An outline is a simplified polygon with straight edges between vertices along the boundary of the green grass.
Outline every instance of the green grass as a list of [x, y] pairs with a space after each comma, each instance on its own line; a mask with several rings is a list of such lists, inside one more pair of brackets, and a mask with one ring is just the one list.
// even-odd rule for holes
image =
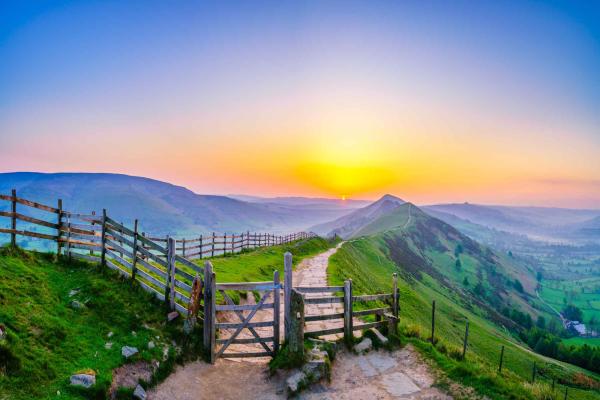
[[[534, 399], [533, 391], [527, 383], [531, 376], [532, 365], [535, 360], [544, 377], [539, 378], [548, 382], [553, 377], [569, 383], [574, 374], [594, 375], [577, 367], [541, 356], [532, 352], [508, 331], [490, 322], [484, 312], [472, 302], [458, 295], [456, 291], [442, 286], [425, 274], [421, 281], [399, 279], [401, 331], [416, 338], [411, 338], [423, 352], [434, 360], [449, 377], [474, 387], [478, 392], [492, 398], [507, 399]], [[328, 272], [329, 283], [337, 285], [349, 277], [353, 280], [353, 292], [358, 293], [381, 293], [390, 291], [392, 282], [391, 273], [400, 271], [388, 257], [386, 245], [381, 235], [347, 242], [330, 260]], [[452, 349], [462, 348], [466, 318], [470, 323], [470, 336], [466, 362], [456, 360], [446, 354]], [[440, 341], [436, 349], [425, 342], [431, 335], [431, 300], [436, 300], [436, 336]], [[596, 391], [569, 388], [569, 399], [600, 399], [600, 393]], [[506, 346], [503, 373], [496, 373], [501, 345]], [[445, 349], [445, 353], [438, 349]]]
[[[101, 271], [99, 267], [77, 262], [54, 261], [53, 256], [3, 248], [0, 251], [0, 323], [7, 327], [8, 335], [6, 340], [0, 343], [0, 370], [4, 362], [5, 372], [0, 374], [0, 399], [55, 399], [60, 391], [60, 399], [103, 398], [111, 382], [113, 369], [124, 364], [125, 360], [121, 355], [121, 347], [125, 345], [137, 347], [140, 351], [136, 359], [149, 360], [161, 360], [163, 348], [181, 337], [180, 324], [165, 326], [165, 308], [147, 293], [107, 270]], [[73, 374], [86, 369], [94, 370], [98, 376], [95, 391], [78, 391], [69, 387], [69, 377]], [[74, 299], [86, 305], [83, 309], [75, 309], [70, 305]], [[148, 350], [147, 343], [152, 340], [157, 346], [152, 350]], [[113, 342], [112, 349], [105, 349], [105, 342]], [[78, 290], [77, 294], [70, 296], [70, 290]], [[109, 332], [114, 332], [111, 338], [106, 337]]]
[[288, 251], [292, 253], [294, 266], [307, 257], [323, 252], [337, 243], [337, 241], [324, 239], [319, 237], [315, 237], [309, 239], [301, 240], [287, 244], [260, 248], [253, 250], [230, 256], [218, 257], [210, 259], [215, 273], [217, 282], [240, 282], [273, 281], [273, 272], [277, 269], [280, 273], [280, 279], [283, 280], [284, 264], [284, 254]]
[[586, 344], [590, 346], [595, 346], [600, 347], [600, 337], [592, 338], [575, 337], [567, 339], [563, 339], [564, 344], [569, 346], [573, 345], [577, 346]]

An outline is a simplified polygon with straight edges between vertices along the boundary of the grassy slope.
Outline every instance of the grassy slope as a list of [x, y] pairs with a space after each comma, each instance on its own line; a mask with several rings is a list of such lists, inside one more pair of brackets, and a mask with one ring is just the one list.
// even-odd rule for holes
[[[401, 324], [406, 331], [419, 332], [422, 337], [429, 337], [431, 323], [430, 316], [431, 300], [435, 299], [437, 304], [436, 319], [437, 335], [447, 348], [460, 349], [464, 332], [464, 322], [467, 317], [470, 322], [470, 336], [468, 358], [468, 363], [456, 361], [432, 349], [430, 345], [417, 341], [419, 346], [429, 353], [450, 376], [471, 385], [493, 398], [533, 398], [525, 381], [530, 378], [533, 361], [547, 370], [566, 379], [571, 374], [583, 371], [579, 368], [537, 355], [529, 351], [508, 333], [487, 320], [482, 311], [476, 306], [463, 303], [454, 292], [445, 288], [427, 275], [420, 281], [412, 281], [400, 280], [401, 300]], [[330, 259], [329, 278], [330, 284], [340, 284], [345, 278], [352, 278], [355, 293], [389, 292], [391, 285], [391, 273], [399, 271], [388, 255], [386, 244], [382, 235], [348, 242]], [[587, 399], [600, 398], [597, 392], [570, 389], [569, 399]], [[505, 359], [505, 368], [501, 377], [496, 373], [500, 349], [502, 345], [506, 346]]]
[[315, 255], [328, 249], [336, 243], [336, 241], [316, 237], [310, 239], [297, 241], [289, 244], [261, 248], [254, 250], [231, 256], [217, 257], [210, 260], [216, 275], [217, 282], [240, 282], [269, 281], [273, 279], [273, 273], [276, 269], [280, 271], [280, 279], [283, 280], [284, 264], [284, 254], [288, 251], [292, 253], [294, 266], [306, 257]]
[[[177, 335], [174, 328], [165, 329], [164, 324], [165, 317], [164, 308], [148, 294], [140, 289], [133, 289], [128, 282], [124, 282], [108, 271], [100, 273], [98, 268], [81, 263], [54, 262], [48, 255], [5, 250], [0, 248], [0, 322], [8, 327], [8, 337], [4, 343], [0, 342], [0, 362], [16, 356], [21, 367], [10, 366], [4, 375], [0, 374], [0, 399], [56, 398], [57, 391], [61, 392], [61, 399], [88, 398], [93, 394], [82, 394], [70, 389], [68, 384], [70, 375], [85, 369], [93, 369], [97, 374], [98, 393], [105, 392], [112, 379], [112, 370], [125, 362], [121, 354], [121, 347], [126, 345], [139, 347], [142, 360], [162, 359], [163, 343], [170, 343]], [[73, 299], [86, 304], [85, 309], [75, 310], [69, 305]], [[152, 350], [147, 350], [147, 344], [151, 339], [158, 345]], [[114, 343], [111, 349], [104, 349], [107, 341]], [[69, 291], [79, 289], [77, 294], [70, 298]], [[112, 331], [114, 335], [109, 340], [106, 335]]]

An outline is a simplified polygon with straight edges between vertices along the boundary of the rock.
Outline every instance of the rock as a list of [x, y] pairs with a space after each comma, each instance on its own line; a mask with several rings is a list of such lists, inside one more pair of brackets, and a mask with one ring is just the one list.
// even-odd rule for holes
[[132, 336], [136, 337], [137, 336], [137, 332], [135, 331], [133, 331], [131, 332]]
[[297, 393], [301, 387], [301, 384], [305, 381], [306, 377], [306, 374], [302, 371], [297, 371], [297, 372], [291, 375], [286, 381], [288, 392], [291, 394]]
[[111, 338], [112, 337], [114, 333], [112, 331], [108, 333], [107, 336], [109, 338]]
[[113, 344], [112, 342], [107, 342], [104, 347], [106, 348], [104, 349], [111, 349]]
[[96, 383], [96, 378], [94, 375], [88, 374], [75, 374], [70, 377], [70, 384], [73, 386], [81, 386], [87, 388], [91, 387], [92, 386]]
[[173, 311], [169, 313], [167, 317], [169, 323], [170, 322], [174, 320], [179, 317], [179, 313], [177, 311]]
[[150, 350], [155, 348], [155, 343], [153, 341], [149, 341], [147, 347], [148, 345], [148, 349], [150, 349]]
[[76, 309], [81, 309], [85, 307], [82, 303], [76, 300], [73, 300], [70, 305], [71, 305], [71, 308]]
[[372, 344], [373, 346], [371, 339], [367, 338], [365, 338], [358, 344], [354, 346], [354, 351], [359, 354], [366, 352], [367, 352], [372, 349]]
[[136, 347], [124, 346], [122, 348], [122, 354], [125, 358], [129, 358], [134, 355], [138, 353], [138, 349]]
[[68, 296], [71, 297], [72, 297], [79, 293], [80, 289], [78, 288], [74, 289], [73, 289], [69, 292]]
[[6, 329], [4, 325], [0, 324], [0, 340], [4, 340], [6, 336]]
[[133, 394], [133, 398], [135, 399], [142, 400], [146, 400], [147, 398], [146, 392], [142, 386], [138, 384], [135, 389]]
[[385, 346], [388, 344], [389, 340], [376, 328], [371, 328], [370, 330], [375, 336], [380, 345]]

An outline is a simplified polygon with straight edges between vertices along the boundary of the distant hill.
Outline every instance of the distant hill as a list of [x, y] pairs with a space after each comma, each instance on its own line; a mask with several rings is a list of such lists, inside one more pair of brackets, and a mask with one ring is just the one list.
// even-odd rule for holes
[[[136, 218], [140, 220], [142, 229], [153, 234], [182, 236], [197, 235], [214, 231], [221, 232], [263, 231], [276, 232], [288, 232], [305, 229], [311, 225], [336, 218], [350, 210], [338, 207], [323, 209], [291, 205], [251, 203], [224, 196], [206, 195], [199, 195], [183, 187], [147, 178], [117, 174], [93, 173], [55, 173], [51, 174], [23, 172], [0, 174], [0, 193], [9, 194], [11, 189], [16, 189], [19, 196], [52, 205], [56, 204], [58, 198], [63, 199], [63, 208], [73, 211], [88, 213], [92, 211], [101, 212], [105, 207], [109, 214], [118, 220], [129, 223]], [[7, 203], [2, 202], [0, 207], [7, 207]]]
[[[527, 236], [531, 239], [546, 241], [598, 240], [600, 237], [593, 228], [593, 223], [594, 218], [600, 217], [600, 210], [586, 209], [572, 209], [541, 207], [526, 207], [492, 206], [462, 203], [460, 204], [441, 204], [422, 207], [425, 211], [452, 224], [460, 224], [464, 226], [469, 223], [505, 232]], [[585, 223], [592, 224], [592, 230], [585, 230]]]
[[392, 195], [386, 194], [378, 200], [365, 207], [356, 210], [331, 222], [326, 223], [313, 226], [310, 230], [321, 235], [332, 236], [337, 235], [343, 238], [350, 238], [360, 235], [363, 230], [369, 231], [367, 227], [374, 221], [378, 220], [379, 218], [388, 214], [392, 211], [405, 204], [405, 201]]

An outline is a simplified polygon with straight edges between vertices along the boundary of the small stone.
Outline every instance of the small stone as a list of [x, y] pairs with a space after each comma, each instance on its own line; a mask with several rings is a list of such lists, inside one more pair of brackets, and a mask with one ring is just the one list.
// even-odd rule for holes
[[372, 342], [370, 338], [364, 338], [359, 344], [355, 345], [354, 350], [356, 353], [360, 354], [368, 351], [371, 350], [372, 346]]
[[179, 313], [177, 311], [173, 311], [169, 313], [167, 317], [169, 322], [173, 321], [174, 320], [179, 317]]
[[73, 386], [81, 386], [87, 388], [91, 387], [92, 386], [96, 383], [96, 378], [94, 375], [86, 374], [75, 374], [70, 377], [70, 384]]
[[114, 333], [112, 331], [108, 333], [107, 336], [109, 338], [111, 338], [112, 337]]
[[78, 301], [77, 300], [73, 300], [70, 305], [71, 305], [71, 308], [76, 309], [80, 309], [84, 308], [84, 305]]
[[148, 349], [150, 349], [150, 350], [155, 348], [155, 343], [153, 341], [149, 341], [147, 347], [148, 345]]
[[112, 342], [107, 342], [104, 347], [106, 348], [104, 349], [111, 349], [113, 344]]
[[1, 340], [5, 339], [6, 335], [6, 329], [4, 325], [0, 324], [0, 340]]
[[72, 297], [79, 293], [80, 289], [76, 288], [77, 289], [73, 289], [68, 293], [69, 297]]
[[138, 353], [138, 349], [136, 347], [124, 346], [122, 348], [122, 354], [125, 358], [129, 358], [134, 355]]
[[290, 376], [286, 381], [287, 387], [290, 394], [292, 394], [296, 393], [299, 389], [300, 385], [306, 378], [305, 372], [299, 371]]
[[146, 392], [142, 386], [138, 384], [135, 389], [133, 394], [133, 398], [135, 399], [142, 400], [146, 400], [147, 398]]
[[137, 336], [137, 332], [135, 331], [133, 331], [131, 332], [132, 336], [136, 337]]

